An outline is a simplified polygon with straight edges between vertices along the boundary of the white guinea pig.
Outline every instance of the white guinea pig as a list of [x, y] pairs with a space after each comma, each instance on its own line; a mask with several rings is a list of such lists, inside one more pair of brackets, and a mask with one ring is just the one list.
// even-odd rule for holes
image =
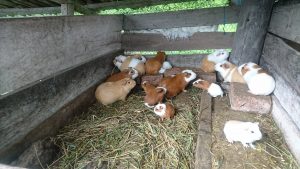
[[275, 81], [273, 77], [271, 76], [259, 66], [257, 64], [250, 62], [240, 66], [238, 69], [239, 72], [243, 77], [246, 82], [249, 89], [249, 92], [255, 95], [268, 95], [272, 93], [274, 91], [275, 87]]
[[199, 79], [194, 82], [193, 81], [193, 86], [206, 90], [207, 90], [207, 91], [212, 97], [216, 97], [219, 96], [223, 97], [223, 92], [220, 86], [214, 83], [211, 83], [207, 81], [200, 79]]
[[225, 61], [229, 56], [229, 55], [228, 51], [227, 51], [223, 49], [219, 49], [212, 53], [202, 59], [200, 68], [204, 71], [207, 72], [214, 72], [215, 70], [214, 68], [215, 64]]
[[261, 139], [262, 138], [262, 134], [259, 128], [259, 123], [257, 122], [254, 123], [250, 122], [245, 122], [239, 121], [231, 120], [226, 122], [223, 130], [226, 138], [229, 141], [227, 142], [233, 143], [234, 141], [238, 141], [242, 143], [244, 147], [249, 147], [249, 146], [254, 149], [255, 149], [255, 145], [254, 147], [253, 143], [254, 142]]
[[224, 62], [218, 63], [215, 66], [215, 70], [220, 73], [224, 80], [224, 82], [231, 82], [246, 83], [242, 76], [238, 71], [238, 70], [237, 66], [227, 61], [222, 61]]

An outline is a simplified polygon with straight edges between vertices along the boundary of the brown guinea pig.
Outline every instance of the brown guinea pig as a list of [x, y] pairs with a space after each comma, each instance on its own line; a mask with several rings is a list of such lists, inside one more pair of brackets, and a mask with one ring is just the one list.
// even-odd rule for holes
[[153, 58], [148, 59], [145, 63], [145, 68], [146, 74], [153, 75], [158, 74], [165, 60], [166, 55], [165, 52], [159, 52], [161, 51], [157, 52], [156, 56]]
[[114, 82], [125, 78], [129, 78], [134, 79], [138, 76], [138, 72], [137, 70], [133, 68], [128, 68], [130, 69], [127, 69], [121, 72], [115, 73], [109, 77], [107, 78], [106, 82]]
[[95, 95], [96, 99], [101, 103], [104, 105], [107, 105], [115, 102], [119, 100], [121, 100], [125, 101], [126, 97], [133, 87], [135, 87], [136, 83], [135, 81], [130, 78], [126, 78], [115, 82], [105, 82], [99, 85], [96, 90]]
[[159, 84], [159, 87], [163, 87], [167, 89], [166, 97], [169, 98], [171, 98], [177, 95], [183, 91], [185, 91], [185, 87], [189, 84], [188, 83], [196, 78], [196, 74], [191, 70], [183, 70], [182, 73], [177, 74], [174, 76], [170, 76], [163, 78]]
[[167, 91], [166, 88], [160, 87], [156, 87], [148, 82], [149, 81], [144, 81], [142, 85], [142, 87], [144, 90], [146, 94], [146, 96], [144, 98], [145, 105], [150, 108], [153, 108], [156, 103], [162, 102], [163, 98]]
[[173, 106], [174, 105], [172, 105], [169, 103], [159, 103], [161, 104], [157, 104], [154, 108], [154, 113], [159, 116], [160, 116], [160, 120], [163, 121], [165, 119], [171, 119], [173, 118], [175, 114], [175, 110]]

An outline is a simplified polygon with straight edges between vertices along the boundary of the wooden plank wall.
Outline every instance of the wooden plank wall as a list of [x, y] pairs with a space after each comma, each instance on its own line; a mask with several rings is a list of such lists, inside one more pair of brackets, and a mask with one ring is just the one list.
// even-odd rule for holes
[[[169, 29], [186, 27], [209, 26], [219, 25], [224, 23], [224, 10], [225, 14], [226, 23], [236, 23], [238, 19], [239, 8], [235, 6], [233, 7], [223, 7], [203, 9], [169, 12], [149, 14], [127, 15], [124, 18], [124, 28], [125, 32], [122, 36], [122, 48], [126, 51], [156, 51], [160, 50], [169, 51], [192, 50], [211, 49], [218, 49], [231, 48], [234, 36], [234, 33], [212, 32], [197, 32], [188, 37], [171, 39], [160, 33], [150, 33], [146, 30], [161, 29]], [[193, 60], [201, 60], [203, 55], [193, 55], [194, 58], [188, 57]], [[180, 62], [173, 62], [174, 65], [180, 65]], [[196, 66], [195, 63], [189, 66]], [[176, 58], [181, 57], [178, 54]], [[181, 56], [187, 58], [186, 55]], [[198, 67], [200, 62], [198, 62], [197, 67]], [[172, 59], [175, 61], [178, 59]], [[177, 60], [181, 62], [183, 60]], [[173, 56], [167, 57], [172, 58]]]
[[300, 12], [300, 4], [295, 5], [280, 6], [274, 7], [268, 31], [269, 31], [266, 37], [260, 64], [272, 74], [276, 82], [276, 87], [274, 93], [274, 100], [277, 100], [272, 104], [281, 104], [279, 105], [273, 105], [272, 113], [276, 122], [281, 129], [290, 148], [299, 162], [300, 162], [300, 152], [299, 143], [294, 140], [300, 140], [300, 112], [299, 114], [300, 106], [300, 31], [299, 26]]
[[11, 19], [0, 19], [0, 35], [1, 39], [0, 44], [0, 94], [17, 90], [25, 86], [55, 74], [56, 73], [86, 62], [99, 56], [121, 48], [121, 35], [120, 30], [122, 26], [122, 16], [85, 16], [75, 17], [53, 17], [33, 18]]
[[37, 140], [56, 133], [59, 128], [66, 124], [74, 114], [82, 112], [84, 108], [95, 101], [94, 95], [95, 87], [110, 74], [113, 68], [113, 60], [115, 56], [121, 54], [121, 39], [122, 17], [118, 16], [80, 16], [76, 17], [61, 17], [0, 20], [0, 37], [2, 38], [0, 42], [0, 84], [1, 92], [9, 90], [14, 91], [0, 97], [0, 162], [7, 163], [13, 160], [32, 143]]

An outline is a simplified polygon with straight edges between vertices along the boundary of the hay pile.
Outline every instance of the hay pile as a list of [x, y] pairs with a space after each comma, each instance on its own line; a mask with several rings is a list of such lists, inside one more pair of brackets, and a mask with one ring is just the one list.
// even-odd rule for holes
[[177, 114], [173, 120], [167, 120], [163, 122], [159, 122], [157, 116], [148, 108], [143, 104], [143, 93], [139, 92], [129, 96], [126, 102], [119, 101], [109, 106], [103, 106], [97, 103], [91, 107], [88, 112], [79, 117], [77, 117], [68, 125], [52, 140], [61, 148], [62, 156], [49, 168], [83, 168], [88, 165], [92, 164], [99, 167], [102, 162], [107, 162], [108, 168], [192, 168], [194, 159], [194, 151], [197, 129], [197, 115], [200, 108], [200, 98], [201, 90], [194, 88], [190, 88], [187, 93], [182, 93], [173, 100]]

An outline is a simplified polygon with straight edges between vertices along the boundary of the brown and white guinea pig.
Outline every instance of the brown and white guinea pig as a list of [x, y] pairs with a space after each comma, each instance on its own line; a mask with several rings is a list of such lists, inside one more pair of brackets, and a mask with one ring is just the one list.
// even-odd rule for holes
[[117, 66], [118, 67], [120, 71], [124, 71], [126, 69], [131, 68], [129, 67], [136, 69], [138, 71], [139, 75], [141, 75], [145, 74], [145, 67], [144, 62], [146, 61], [145, 57], [144, 57], [140, 55], [127, 56], [120, 55], [115, 58], [113, 62], [115, 66]]
[[165, 60], [166, 55], [165, 52], [158, 51], [160, 52], [157, 52], [156, 56], [147, 60], [145, 63], [145, 68], [146, 74], [153, 75], [158, 74], [161, 68], [162, 67]]
[[99, 85], [96, 90], [95, 92], [95, 96], [98, 101], [104, 105], [107, 105], [115, 102], [119, 100], [121, 100], [125, 101], [126, 97], [131, 90], [131, 89], [135, 87], [136, 83], [135, 81], [130, 78], [126, 78], [115, 82], [105, 82]]
[[220, 86], [214, 83], [209, 82], [201, 79], [199, 79], [194, 82], [193, 81], [193, 86], [194, 86], [201, 89], [207, 90], [207, 91], [212, 97], [216, 97], [219, 96], [223, 97], [223, 92]]
[[169, 103], [161, 103], [157, 104], [154, 108], [154, 113], [159, 116], [160, 116], [160, 120], [163, 121], [165, 119], [171, 119], [173, 118], [175, 114], [175, 110], [173, 106], [174, 105], [172, 105]]
[[215, 70], [220, 73], [223, 78], [224, 78], [224, 82], [231, 82], [246, 83], [246, 82], [242, 76], [238, 71], [238, 67], [235, 65], [227, 61], [223, 61], [225, 62], [217, 63], [215, 66]]
[[177, 95], [183, 91], [185, 91], [185, 87], [189, 84], [188, 83], [196, 78], [196, 73], [195, 73], [191, 70], [183, 70], [182, 73], [177, 74], [174, 76], [169, 76], [162, 79], [159, 84], [159, 87], [163, 87], [167, 89], [166, 97], [169, 98], [171, 98]]
[[130, 69], [127, 69], [121, 72], [116, 73], [107, 78], [106, 82], [113, 82], [126, 78], [136, 79], [134, 78], [138, 77], [138, 72], [137, 70], [133, 68], [128, 68]]
[[267, 95], [271, 94], [274, 90], [276, 85], [275, 86], [275, 81], [273, 77], [268, 74], [268, 73], [255, 63], [250, 62], [240, 66], [238, 69], [239, 73], [243, 76], [244, 79], [247, 83], [248, 89], [249, 87], [249, 92], [255, 95]]
[[223, 130], [226, 138], [229, 141], [227, 142], [233, 143], [234, 141], [238, 141], [242, 143], [244, 147], [249, 147], [249, 146], [254, 149], [255, 149], [255, 145], [254, 147], [253, 143], [254, 142], [261, 139], [262, 138], [262, 134], [259, 128], [259, 123], [257, 122], [254, 123], [250, 122], [245, 122], [239, 121], [231, 120], [226, 122]]
[[157, 103], [162, 102], [163, 98], [167, 91], [166, 88], [160, 87], [156, 87], [148, 82], [149, 81], [145, 81], [142, 83], [142, 87], [146, 94], [146, 96], [144, 96], [144, 103], [147, 107], [152, 108], [157, 104]]
[[210, 73], [215, 72], [215, 65], [218, 63], [225, 61], [229, 56], [229, 52], [223, 49], [219, 49], [214, 52], [203, 58], [201, 62], [200, 69], [201, 69], [205, 72], [209, 72]]

